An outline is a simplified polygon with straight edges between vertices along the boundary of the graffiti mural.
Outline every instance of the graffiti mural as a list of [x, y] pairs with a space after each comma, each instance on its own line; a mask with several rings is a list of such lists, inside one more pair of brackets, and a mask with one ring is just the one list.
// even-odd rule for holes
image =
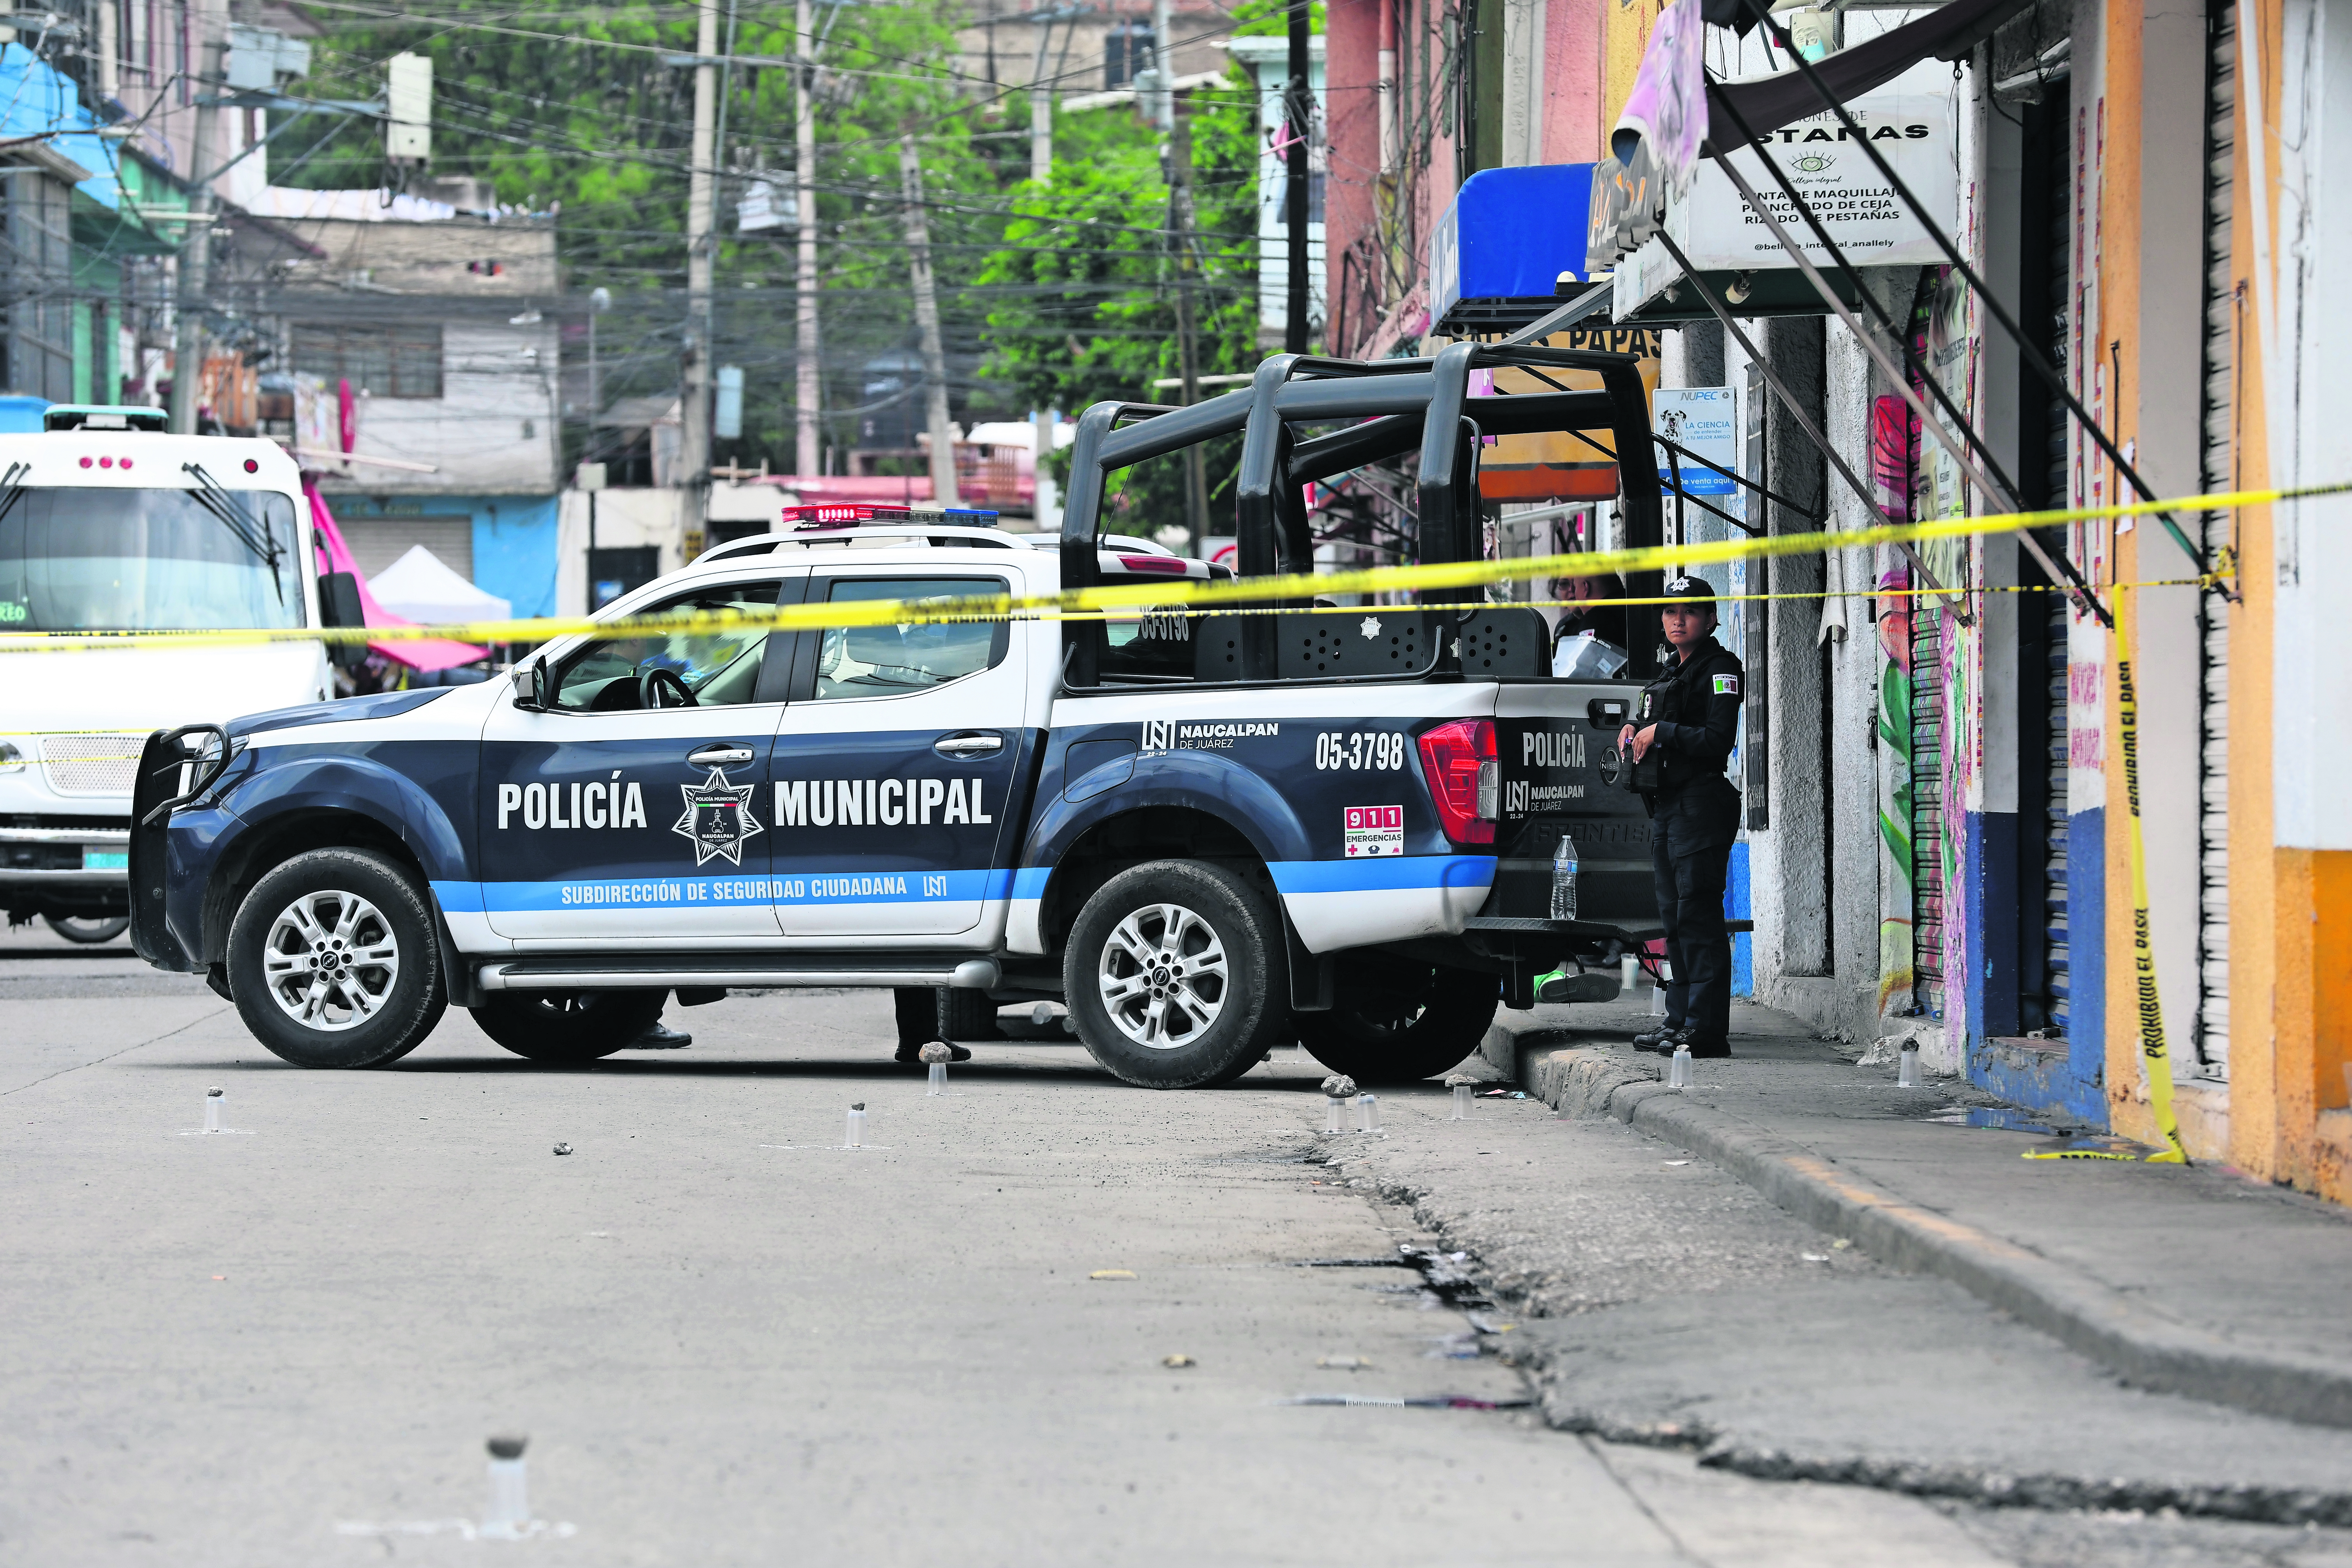
[[[1911, 1013], [1914, 989], [1914, 809], [1912, 644], [1913, 602], [1905, 591], [1913, 586], [1907, 561], [1890, 546], [1877, 550], [1874, 620], [1881, 658], [1875, 737], [1879, 858], [1879, 974], [1875, 1011], [1882, 1017]], [[1886, 521], [1911, 521], [1920, 428], [1906, 401], [1873, 371], [1871, 481], [1875, 505]]]

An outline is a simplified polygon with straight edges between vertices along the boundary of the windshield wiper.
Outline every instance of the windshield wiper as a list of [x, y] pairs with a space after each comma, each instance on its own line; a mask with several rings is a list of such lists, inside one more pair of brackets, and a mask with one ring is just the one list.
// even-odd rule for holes
[[[193, 462], [183, 464], [184, 471], [194, 477], [200, 488], [190, 492], [191, 497], [213, 514], [258, 559], [269, 567], [278, 598], [282, 605], [285, 595], [279, 549], [269, 531], [253, 519], [235, 494], [218, 484], [200, 465]], [[5, 500], [0, 499], [0, 518], [5, 518]]]
[[4, 474], [0, 474], [0, 521], [4, 521], [26, 489], [31, 468], [28, 462], [12, 462]]

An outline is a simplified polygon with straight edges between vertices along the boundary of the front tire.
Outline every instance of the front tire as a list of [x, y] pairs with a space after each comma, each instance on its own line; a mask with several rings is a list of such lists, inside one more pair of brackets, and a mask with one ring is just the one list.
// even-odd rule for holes
[[242, 901], [231, 927], [226, 964], [230, 993], [247, 1028], [270, 1052], [299, 1067], [323, 1068], [362, 1068], [382, 1066], [407, 1053], [429, 1035], [447, 1007], [432, 918], [423, 891], [406, 871], [383, 855], [337, 847], [301, 853], [267, 873]]
[[1160, 860], [1137, 866], [1112, 878], [1085, 904], [1071, 931], [1064, 960], [1065, 994], [1078, 1037], [1097, 1062], [1127, 1083], [1159, 1089], [1212, 1088], [1238, 1079], [1267, 1051], [1287, 1014], [1285, 933], [1266, 894], [1233, 870], [1202, 861]]
[[1499, 980], [1493, 974], [1446, 967], [1382, 964], [1377, 968], [1345, 966], [1340, 975], [1339, 1004], [1329, 1011], [1297, 1014], [1294, 1020], [1301, 1045], [1321, 1064], [1369, 1084], [1412, 1083], [1445, 1072], [1479, 1047], [1500, 1002]]
[[668, 994], [662, 990], [597, 992], [499, 993], [485, 1005], [469, 1009], [477, 1024], [498, 1044], [516, 1054], [539, 1062], [576, 1063], [598, 1059], [625, 1048], [658, 1019]]

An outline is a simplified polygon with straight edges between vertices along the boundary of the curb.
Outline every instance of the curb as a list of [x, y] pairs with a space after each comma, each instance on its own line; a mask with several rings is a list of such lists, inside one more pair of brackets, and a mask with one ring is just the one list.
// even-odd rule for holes
[[1591, 1436], [1607, 1442], [1695, 1452], [1697, 1465], [1771, 1481], [1800, 1481], [1863, 1487], [1918, 1497], [1957, 1500], [1989, 1508], [2032, 1508], [2056, 1511], [2137, 1510], [2152, 1514], [2168, 1508], [2186, 1516], [2286, 1526], [2344, 1526], [2352, 1523], [2352, 1492], [2238, 1484], [2210, 1486], [2040, 1472], [2011, 1472], [1983, 1465], [1939, 1463], [1836, 1453], [1811, 1454], [1741, 1442], [1699, 1423], [1635, 1423], [1562, 1403], [1549, 1394], [1539, 1403], [1548, 1425], [1558, 1430]]
[[1481, 1052], [1514, 1061], [1521, 1086], [1567, 1117], [1607, 1116], [1703, 1156], [1758, 1190], [1780, 1206], [1827, 1233], [1847, 1237], [1876, 1259], [1906, 1271], [1941, 1277], [2117, 1373], [2135, 1384], [2307, 1425], [2352, 1428], [2352, 1368], [2316, 1358], [2251, 1351], [2208, 1331], [2165, 1319], [2060, 1262], [1856, 1181], [1827, 1157], [1791, 1141], [1761, 1131], [1665, 1087], [1654, 1077], [1594, 1049], [1557, 1048], [1580, 1031], [1497, 1025]]

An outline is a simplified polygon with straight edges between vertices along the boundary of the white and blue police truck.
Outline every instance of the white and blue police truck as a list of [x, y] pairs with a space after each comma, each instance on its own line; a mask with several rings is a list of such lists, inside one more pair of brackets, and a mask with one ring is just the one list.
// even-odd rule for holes
[[145, 643], [67, 653], [36, 651], [47, 635], [282, 630], [358, 623], [356, 589], [346, 574], [318, 577], [319, 554], [297, 464], [273, 441], [169, 434], [157, 408], [35, 405], [39, 426], [0, 435], [0, 639], [18, 642], [0, 700], [0, 901], [13, 924], [42, 918], [72, 941], [106, 941], [121, 934], [128, 910], [128, 845], [134, 766], [150, 731], [196, 718], [326, 700], [333, 690], [329, 647], [310, 638], [225, 647], [195, 637], [179, 647]]
[[[152, 963], [206, 974], [269, 1050], [305, 1067], [375, 1067], [414, 1048], [454, 1003], [501, 1045], [530, 1058], [583, 1060], [626, 1047], [673, 997], [688, 1005], [755, 986], [938, 987], [950, 1017], [988, 1018], [1001, 1004], [1057, 999], [1087, 1051], [1127, 1082], [1175, 1089], [1228, 1082], [1287, 1039], [1373, 1082], [1443, 1072], [1474, 1049], [1500, 1002], [1527, 1003], [1538, 973], [1570, 968], [1568, 995], [1614, 995], [1616, 959], [1655, 931], [1646, 822], [1614, 748], [1633, 689], [1625, 681], [1553, 678], [1538, 613], [1484, 602], [1266, 606], [1264, 615], [1206, 615], [1179, 603], [1098, 619], [996, 619], [777, 629], [755, 618], [771, 606], [1038, 596], [1105, 581], [1213, 577], [1219, 570], [1098, 530], [1106, 476], [1195, 440], [1246, 430], [1238, 501], [1244, 575], [1297, 563], [1301, 481], [1392, 452], [1420, 449], [1422, 516], [1478, 521], [1460, 442], [1423, 440], [1468, 368], [1442, 359], [1414, 374], [1329, 372], [1301, 361], [1247, 392], [1181, 411], [1103, 404], [1082, 418], [1062, 538], [1043, 541], [949, 517], [805, 518], [814, 526], [734, 541], [604, 608], [602, 618], [680, 616], [680, 627], [552, 641], [500, 682], [292, 707], [150, 737], [131, 843], [134, 942]], [[1524, 398], [1515, 418], [1601, 426], [1632, 439], [1616, 355], [1614, 391]], [[1562, 842], [1577, 852], [1573, 919], [1555, 903]], [[1454, 547], [1424, 523], [1424, 556]]]

